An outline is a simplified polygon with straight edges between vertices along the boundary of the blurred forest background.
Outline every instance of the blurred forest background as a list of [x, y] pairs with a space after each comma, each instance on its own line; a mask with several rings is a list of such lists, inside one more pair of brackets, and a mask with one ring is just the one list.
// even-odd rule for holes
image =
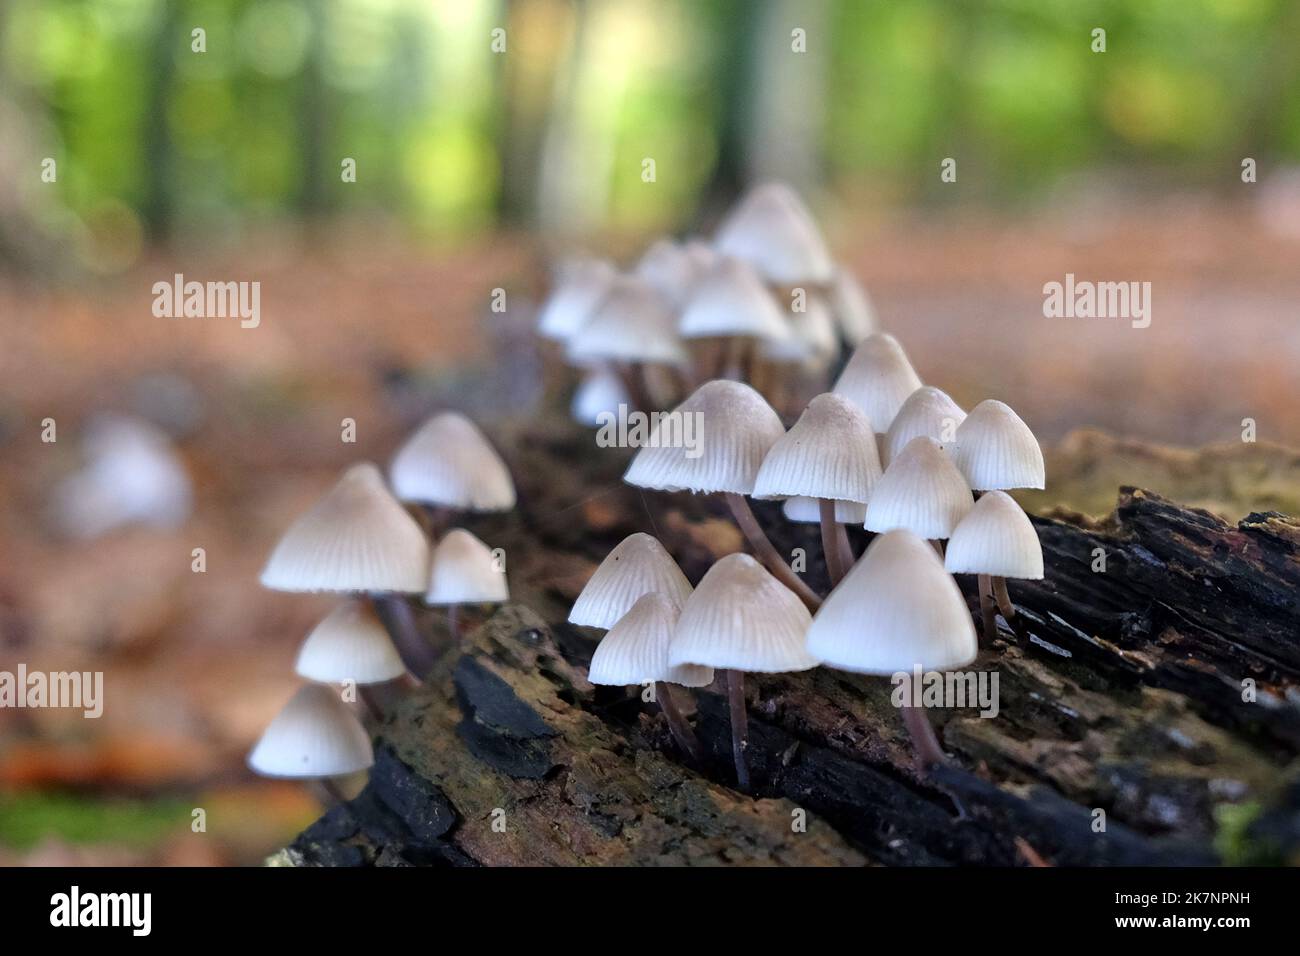
[[[1122, 479], [1231, 511], [1296, 506], [1297, 456], [1268, 444], [1300, 445], [1300, 321], [1300, 4], [1290, 0], [248, 0], [0, 0], [0, 665], [105, 669], [110, 702], [99, 722], [54, 711], [0, 711], [0, 862], [255, 863], [316, 813], [300, 787], [254, 781], [242, 765], [250, 742], [291, 691], [293, 651], [329, 601], [261, 592], [255, 574], [279, 532], [355, 458], [384, 460], [424, 411], [450, 403], [504, 426], [542, 394], [530, 315], [557, 255], [586, 248], [631, 259], [658, 234], [706, 233], [744, 187], [769, 178], [789, 181], [808, 197], [840, 259], [868, 285], [884, 327], [901, 338], [922, 375], [968, 407], [986, 396], [1008, 400], [1049, 443], [1049, 495], [1033, 503], [1104, 513]], [[62, 512], [54, 489], [85, 460], [80, 441], [107, 411], [159, 428], [183, 464], [194, 498], [179, 517], [92, 534]], [[1089, 279], [1153, 282], [1153, 326], [1138, 331], [1123, 320], [1046, 320], [1041, 286], [1070, 272]], [[154, 318], [151, 286], [179, 271], [188, 278], [261, 281], [263, 324]], [[1070, 431], [1088, 424], [1148, 442], [1220, 451], [1172, 451], [1153, 463], [1141, 446]], [[1243, 471], [1224, 463], [1248, 416], [1260, 433]], [[510, 292], [508, 316], [487, 312], [492, 287]], [[341, 418], [358, 420], [357, 445], [338, 442]], [[190, 810], [208, 808], [209, 833], [192, 834]], [[190, 573], [195, 544], [207, 548], [210, 571]], [[59, 422], [59, 443], [39, 441], [44, 418]], [[957, 159], [957, 182], [940, 181], [944, 158]], [[1242, 182], [1243, 159], [1257, 163], [1258, 182]], [[642, 181], [643, 159], [655, 159], [655, 182]], [[1093, 29], [1106, 30], [1106, 52], [1094, 52]]]

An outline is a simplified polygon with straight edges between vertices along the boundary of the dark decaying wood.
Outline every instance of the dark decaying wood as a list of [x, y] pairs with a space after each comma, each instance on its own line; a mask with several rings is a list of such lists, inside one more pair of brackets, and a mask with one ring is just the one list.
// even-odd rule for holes
[[[1008, 582], [1018, 612], [1015, 632], [1004, 621], [973, 667], [998, 675], [998, 714], [984, 719], [974, 709], [926, 710], [952, 762], [920, 777], [887, 680], [820, 669], [793, 675], [748, 675], [750, 794], [737, 793], [724, 684], [678, 696], [705, 749], [703, 765], [691, 767], [674, 744], [662, 715], [634, 689], [593, 688], [584, 676], [598, 634], [564, 624], [568, 603], [596, 562], [623, 536], [639, 529], [658, 534], [695, 581], [718, 554], [741, 547], [718, 502], [640, 492], [617, 481], [625, 459], [534, 432], [513, 445], [521, 495], [519, 511], [472, 525], [490, 544], [506, 548], [514, 600], [451, 646], [448, 637], [426, 685], [376, 728], [376, 763], [366, 790], [307, 829], [275, 862], [302, 864], [1027, 864], [1040, 858], [1051, 865], [1300, 862], [1300, 521], [1276, 514], [1254, 514], [1236, 524], [1125, 487], [1109, 520], [1036, 518], [1048, 574], [1043, 582]], [[784, 524], [777, 508], [759, 503], [755, 508], [779, 550], [806, 549], [808, 584], [825, 592], [817, 526]], [[961, 579], [975, 617], [979, 612], [975, 581]], [[590, 460], [592, 473], [574, 474], [575, 462]]]

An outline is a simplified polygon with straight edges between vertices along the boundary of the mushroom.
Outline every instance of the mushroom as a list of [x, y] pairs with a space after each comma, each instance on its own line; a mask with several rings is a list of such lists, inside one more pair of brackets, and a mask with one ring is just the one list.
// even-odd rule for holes
[[877, 325], [874, 308], [864, 288], [851, 271], [841, 264], [836, 264], [831, 286], [830, 305], [841, 338], [851, 347], [855, 347], [876, 330]]
[[833, 387], [833, 392], [847, 397], [864, 410], [877, 432], [886, 433], [903, 403], [922, 384], [901, 346], [893, 336], [883, 333], [876, 333], [866, 337], [857, 347]]
[[314, 778], [319, 780], [332, 800], [341, 802], [344, 798], [332, 778], [344, 776], [368, 769], [374, 763], [370, 738], [353, 713], [335, 692], [323, 685], [309, 684], [299, 689], [265, 730], [248, 757], [248, 764], [258, 775], [281, 778]]
[[425, 597], [426, 605], [447, 607], [448, 627], [454, 638], [460, 637], [457, 613], [460, 604], [504, 603], [509, 600], [508, 583], [504, 569], [491, 549], [473, 534], [463, 529], [456, 528], [449, 531], [433, 551], [430, 581]]
[[693, 590], [677, 564], [657, 539], [648, 534], [639, 532], [628, 536], [611, 551], [598, 567], [580, 593], [569, 614], [568, 622], [581, 626], [608, 629], [626, 614], [642, 595], [657, 592], [680, 608]]
[[933, 541], [935, 550], [942, 554], [941, 540], [949, 537], [957, 524], [973, 507], [973, 495], [962, 475], [937, 441], [927, 436], [920, 436], [911, 440], [885, 470], [868, 504], [864, 526], [868, 531], [883, 532], [902, 528]]
[[293, 523], [277, 544], [260, 576], [261, 584], [270, 589], [295, 592], [348, 592], [368, 594], [411, 670], [420, 676], [431, 662], [431, 650], [416, 630], [409, 606], [400, 595], [423, 592], [428, 575], [430, 547], [419, 525], [386, 488], [378, 467], [367, 462], [351, 466], [325, 496]]
[[722, 558], [710, 568], [686, 602], [679, 617], [669, 652], [669, 665], [691, 664], [726, 670], [733, 749], [738, 785], [743, 790], [749, 789], [749, 773], [744, 751], [747, 743], [747, 721], [744, 686], [744, 672], [779, 673], [807, 670], [820, 663], [805, 647], [805, 636], [811, 619], [808, 610], [796, 596], [749, 555], [737, 553]]
[[563, 272], [539, 314], [538, 333], [545, 338], [563, 342], [586, 323], [608, 290], [617, 273], [612, 264], [600, 259], [584, 259], [570, 264]]
[[650, 284], [664, 299], [675, 307], [681, 307], [691, 292], [701, 273], [697, 257], [685, 246], [668, 239], [659, 239], [650, 245], [638, 262], [634, 270], [636, 275]]
[[[799, 496], [793, 496], [783, 501], [782, 512], [787, 520], [798, 523], [820, 523], [821, 519], [820, 502], [816, 499]], [[867, 504], [847, 501], [836, 501], [835, 506], [835, 520], [840, 523], [862, 525], [865, 520]]]
[[649, 410], [653, 404], [644, 381], [642, 365], [649, 363], [679, 367], [688, 361], [688, 356], [677, 335], [675, 315], [669, 303], [646, 280], [630, 275], [620, 275], [611, 282], [608, 292], [587, 322], [569, 338], [566, 354], [572, 363], [580, 365], [607, 363], [622, 377], [628, 392], [641, 410]]
[[809, 293], [806, 297], [804, 311], [794, 311], [792, 302], [785, 315], [792, 334], [785, 339], [760, 341], [758, 349], [758, 361], [749, 382], [779, 410], [789, 407], [793, 381], [802, 373], [820, 373], [826, 370], [839, 351], [839, 338], [829, 306], [819, 294]]
[[650, 592], [640, 596], [626, 613], [616, 621], [596, 648], [589, 667], [588, 679], [593, 684], [620, 686], [653, 684], [655, 697], [678, 744], [696, 763], [702, 762], [702, 752], [698, 741], [673, 699], [669, 684], [676, 684], [686, 687], [702, 687], [712, 683], [714, 675], [711, 667], [688, 664], [670, 665], [669, 648], [681, 609], [679, 601], [660, 592]]
[[852, 564], [854, 559], [844, 527], [837, 519], [838, 502], [868, 502], [881, 473], [872, 425], [863, 411], [846, 398], [830, 393], [814, 397], [793, 427], [774, 444], [767, 454], [756, 478], [752, 495], [756, 498], [774, 498], [804, 496], [818, 499], [823, 547], [832, 585], [838, 584]]
[[[750, 385], [718, 379], [702, 385], [652, 430], [649, 441], [637, 451], [623, 479], [639, 487], [668, 491], [722, 494], [735, 520], [764, 565], [813, 609], [821, 602], [817, 595], [792, 571], [764, 533], [744, 496], [752, 493], [757, 473], [767, 452], [785, 432], [779, 418], [763, 398]], [[698, 447], [660, 440], [665, 421], [677, 428], [685, 416], [699, 415], [703, 433]]]
[[892, 459], [897, 456], [911, 439], [921, 436], [931, 437], [943, 445], [952, 446], [955, 441], [956, 431], [967, 415], [944, 391], [931, 386], [922, 386], [914, 391], [901, 406], [882, 443], [882, 464], [887, 466]]
[[[1037, 440], [1025, 422], [1006, 404], [996, 400], [985, 400], [977, 405], [957, 429], [952, 458], [965, 476], [971, 488], [978, 492], [1023, 488], [1042, 489], [1045, 485], [1045, 470], [1042, 452]], [[986, 636], [991, 639], [993, 623], [989, 592], [996, 590], [992, 575], [980, 574], [977, 581]], [[1005, 590], [1005, 581], [1000, 581], [996, 588], [1002, 595], [994, 597], [1009, 609], [1013, 609]], [[1007, 620], [1010, 625], [1014, 617], [1008, 616]]]
[[[961, 592], [932, 549], [915, 533], [901, 529], [879, 535], [840, 585], [829, 596], [815, 616], [807, 633], [807, 650], [831, 668], [871, 675], [890, 675], [919, 668], [926, 670], [948, 670], [963, 667], [976, 658], [978, 647], [972, 620]], [[902, 707], [902, 716], [924, 767], [946, 759], [931, 726], [916, 702], [910, 701]]]
[[393, 458], [389, 473], [395, 495], [403, 501], [423, 506], [428, 514], [431, 530], [436, 534], [440, 525], [446, 521], [448, 511], [498, 512], [512, 509], [516, 503], [516, 491], [507, 465], [480, 429], [465, 415], [453, 410], [433, 415], [404, 443]]
[[309, 634], [300, 648], [295, 667], [300, 676], [319, 683], [355, 683], [367, 705], [376, 716], [382, 716], [389, 696], [379, 687], [406, 677], [406, 668], [372, 606], [363, 600], [347, 598], [333, 609]]
[[585, 374], [574, 394], [571, 404], [571, 413], [574, 420], [580, 424], [588, 426], [599, 426], [605, 414], [617, 414], [619, 406], [629, 404], [630, 398], [621, 377], [607, 367], [599, 366]]
[[755, 187], [740, 200], [721, 225], [715, 238], [715, 247], [720, 253], [747, 261], [772, 285], [791, 286], [801, 283], [822, 284], [830, 282], [834, 268], [827, 246], [810, 212], [795, 192], [786, 184], [770, 182]]
[[991, 641], [996, 632], [993, 608], [987, 593], [991, 589], [1008, 624], [1014, 621], [1016, 613], [1006, 588], [1006, 579], [1041, 580], [1044, 575], [1041, 543], [1031, 521], [1015, 500], [1002, 490], [984, 493], [953, 531], [945, 558], [945, 567], [951, 572], [979, 575], [981, 612], [985, 641]]
[[752, 366], [755, 348], [761, 342], [781, 342], [792, 338], [792, 333], [781, 310], [752, 267], [735, 258], [720, 257], [713, 267], [700, 278], [684, 305], [678, 324], [678, 332], [685, 340], [705, 340], [719, 344], [720, 361], [710, 362], [706, 357], [699, 365], [700, 376], [717, 375], [743, 381]]

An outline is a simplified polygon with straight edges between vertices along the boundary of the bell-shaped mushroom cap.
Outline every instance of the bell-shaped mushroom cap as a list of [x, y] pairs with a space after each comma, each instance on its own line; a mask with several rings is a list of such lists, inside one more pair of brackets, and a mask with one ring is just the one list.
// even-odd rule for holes
[[654, 242], [641, 257], [635, 269], [636, 275], [646, 281], [668, 302], [678, 307], [689, 296], [699, 276], [697, 260], [685, 247], [667, 239], [661, 239]]
[[666, 681], [689, 687], [707, 686], [713, 679], [713, 668], [689, 664], [669, 665], [669, 649], [680, 612], [680, 604], [661, 593], [653, 592], [642, 595], [626, 613], [616, 621], [598, 645], [592, 657], [588, 677], [592, 684], [621, 686]]
[[815, 667], [820, 662], [805, 649], [805, 636], [811, 618], [802, 601], [750, 556], [736, 552], [721, 559], [711, 567], [687, 601], [678, 620], [669, 655], [670, 665], [692, 664], [760, 673], [800, 671]]
[[354, 681], [358, 684], [380, 683], [398, 678], [405, 673], [405, 667], [392, 642], [369, 602], [355, 599], [346, 599], [317, 624], [300, 648], [296, 663], [296, 672], [302, 677], [322, 683]]
[[788, 339], [791, 333], [780, 308], [753, 268], [740, 260], [723, 257], [699, 280], [686, 302], [678, 324], [678, 331], [685, 338], [744, 336], [777, 341]]
[[505, 570], [491, 549], [478, 538], [466, 530], [455, 528], [446, 533], [433, 552], [431, 578], [424, 600], [431, 605], [448, 605], [466, 603], [502, 603], [510, 598]]
[[289, 591], [419, 592], [423, 590], [428, 571], [429, 547], [421, 528], [387, 489], [378, 468], [369, 462], [354, 465], [346, 470], [334, 487], [286, 531], [273, 551], [261, 575], [261, 584], [271, 589]]
[[[775, 411], [758, 392], [746, 384], [722, 379], [706, 382], [653, 428], [648, 441], [635, 455], [623, 479], [632, 485], [666, 491], [719, 492], [750, 493], [765, 455], [785, 431]], [[680, 440], [693, 435], [694, 441]]]
[[538, 321], [539, 334], [552, 340], [565, 341], [589, 320], [617, 274], [613, 266], [603, 260], [590, 259], [574, 262], [565, 268], [554, 289], [542, 308]]
[[866, 337], [855, 350], [834, 386], [833, 391], [850, 399], [865, 411], [877, 432], [885, 433], [904, 402], [922, 384], [901, 346], [893, 336], [883, 333], [876, 333]]
[[942, 445], [950, 446], [955, 443], [956, 431], [967, 415], [944, 391], [931, 386], [923, 386], [912, 393], [899, 410], [888, 430], [883, 446], [886, 466], [914, 437], [925, 436], [933, 438]]
[[881, 475], [874, 431], [865, 413], [845, 397], [825, 392], [813, 398], [793, 427], [771, 447], [757, 476], [752, 494], [756, 498], [799, 496], [866, 502]]
[[784, 285], [800, 282], [829, 282], [833, 273], [833, 264], [821, 233], [807, 208], [790, 187], [780, 183], [767, 183], [754, 188], [739, 202], [720, 227], [715, 240], [715, 247], [724, 254], [748, 261], [770, 282]]
[[907, 444], [897, 458], [893, 460], [876, 486], [868, 506], [864, 525], [867, 530], [883, 532], [901, 528], [928, 539], [948, 538], [957, 524], [973, 507], [973, 495], [963, 476], [937, 442], [926, 436], [919, 436]]
[[[787, 520], [799, 523], [820, 523], [820, 503], [817, 499], [800, 496], [792, 496], [782, 503], [782, 512]], [[835, 505], [835, 513], [836, 521], [843, 524], [854, 524], [861, 525], [865, 520], [867, 505], [859, 502], [836, 500]]]
[[247, 759], [251, 769], [264, 776], [295, 778], [341, 776], [371, 767], [373, 760], [371, 742], [366, 732], [335, 690], [318, 684], [311, 684], [300, 688], [266, 729]]
[[784, 314], [791, 334], [782, 340], [764, 340], [759, 343], [759, 355], [765, 359], [775, 362], [804, 363], [812, 367], [821, 367], [837, 353], [839, 344], [833, 318], [828, 305], [819, 295], [807, 293], [804, 311], [796, 311], [792, 308]]
[[675, 364], [684, 362], [688, 357], [677, 335], [675, 316], [669, 303], [645, 280], [634, 276], [622, 275], [613, 280], [608, 291], [588, 321], [568, 339], [567, 357], [576, 364], [605, 360]]
[[676, 563], [659, 541], [651, 535], [639, 532], [628, 536], [611, 551], [589, 579], [571, 609], [568, 621], [577, 625], [608, 629], [625, 614], [640, 597], [649, 593], [659, 593], [680, 608], [693, 590]]
[[508, 467], [480, 429], [467, 417], [457, 412], [442, 412], [431, 417], [411, 436], [395, 455], [390, 468], [390, 476], [395, 494], [400, 500], [472, 511], [501, 511], [513, 508], [516, 502], [516, 492]]
[[601, 424], [600, 416], [604, 413], [617, 414], [619, 404], [629, 404], [630, 400], [622, 381], [618, 376], [606, 367], [601, 367], [586, 374], [573, 395], [571, 410], [574, 420], [583, 425], [593, 426]]
[[985, 400], [976, 406], [959, 427], [952, 452], [953, 458], [973, 489], [982, 491], [1021, 488], [1041, 489], [1045, 487], [1045, 471], [1042, 451], [1034, 435], [1022, 419], [1007, 404], [994, 400]]
[[894, 530], [875, 538], [865, 553], [818, 609], [808, 633], [807, 649], [830, 667], [859, 673], [885, 675], [911, 671], [916, 665], [925, 670], [946, 670], [965, 666], [976, 658], [978, 646], [971, 615], [954, 579], [947, 573], [932, 546], [908, 530]]
[[831, 308], [841, 336], [852, 346], [856, 346], [869, 335], [876, 331], [875, 311], [865, 290], [855, 276], [843, 266], [837, 266], [831, 289]]
[[992, 491], [984, 493], [954, 530], [948, 543], [945, 558], [945, 566], [950, 572], [992, 575], [1006, 578], [1039, 580], [1044, 576], [1041, 542], [1031, 522], [1018, 503], [1003, 491]]

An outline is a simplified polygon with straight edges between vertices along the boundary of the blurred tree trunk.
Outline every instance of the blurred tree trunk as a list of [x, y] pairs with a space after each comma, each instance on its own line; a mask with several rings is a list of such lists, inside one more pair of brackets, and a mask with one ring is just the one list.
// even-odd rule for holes
[[182, 30], [180, 3], [163, 3], [152, 41], [151, 57], [152, 63], [145, 95], [147, 104], [143, 149], [147, 172], [141, 214], [150, 239], [157, 243], [169, 237], [173, 204], [174, 153], [169, 118], [169, 113], [175, 81], [177, 45], [190, 43], [189, 34]]
[[328, 154], [329, 101], [324, 75], [324, 56], [330, 21], [328, 0], [319, 0], [306, 5], [311, 24], [308, 52], [300, 81], [299, 133], [300, 143], [300, 185], [297, 197], [297, 207], [302, 216], [309, 221], [319, 218], [330, 206], [330, 193], [325, 183], [332, 157]]

